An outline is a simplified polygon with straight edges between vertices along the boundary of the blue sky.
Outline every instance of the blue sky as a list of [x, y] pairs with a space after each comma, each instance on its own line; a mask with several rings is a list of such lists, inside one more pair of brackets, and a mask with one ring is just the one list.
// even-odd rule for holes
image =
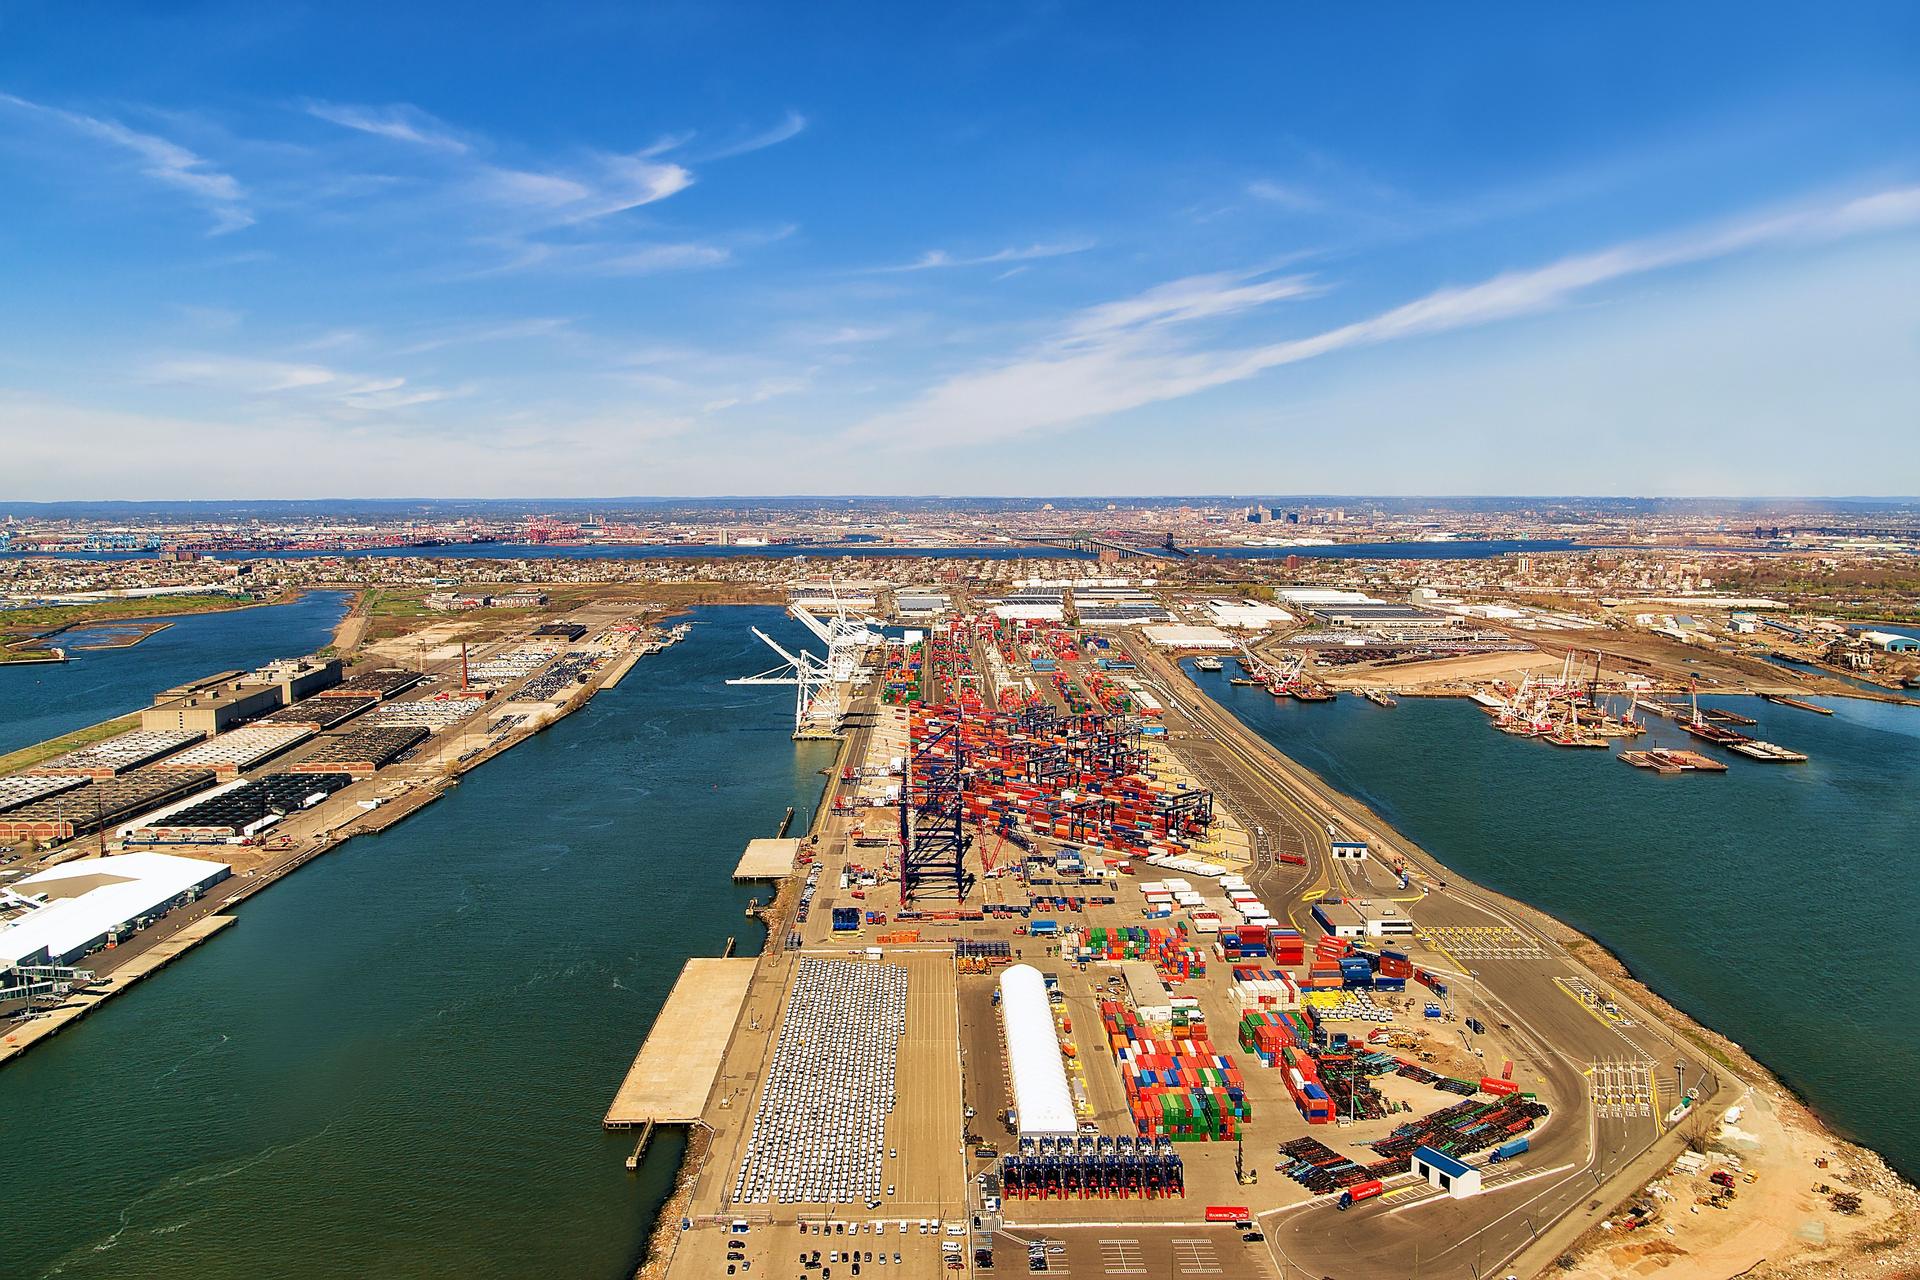
[[1279, 493], [1912, 494], [1920, 484], [1920, 10], [1910, 5], [1321, 6], [907, 5], [68, 4], [14, 0], [0, 24], [0, 498], [614, 495], [739, 493]]

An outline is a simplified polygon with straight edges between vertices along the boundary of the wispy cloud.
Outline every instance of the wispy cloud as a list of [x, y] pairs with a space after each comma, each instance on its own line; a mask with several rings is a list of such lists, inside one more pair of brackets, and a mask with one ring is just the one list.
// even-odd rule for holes
[[1295, 212], [1317, 212], [1326, 208], [1326, 202], [1320, 197], [1307, 189], [1291, 184], [1268, 179], [1260, 179], [1249, 183], [1247, 189], [1248, 194], [1266, 203]]
[[306, 111], [314, 117], [355, 131], [421, 147], [458, 154], [468, 153], [473, 147], [449, 126], [426, 112], [410, 104], [371, 106], [312, 101], [305, 104]]
[[453, 348], [503, 342], [514, 342], [566, 333], [571, 321], [561, 317], [535, 317], [492, 324], [459, 326], [426, 335], [392, 348], [393, 355], [421, 354]]
[[134, 129], [118, 121], [41, 104], [0, 92], [0, 103], [56, 122], [87, 137], [108, 144], [132, 156], [142, 175], [185, 194], [213, 217], [212, 235], [220, 235], [246, 228], [254, 223], [247, 192], [237, 180], [188, 148], [163, 137]]
[[707, 158], [713, 160], [726, 159], [775, 146], [797, 137], [807, 128], [808, 119], [797, 111], [789, 109], [781, 122], [767, 129], [736, 142], [725, 145], [708, 154]]
[[352, 412], [384, 412], [448, 399], [456, 393], [442, 388], [410, 385], [405, 377], [354, 374], [316, 363], [285, 361], [210, 353], [197, 353], [158, 359], [147, 366], [147, 378], [156, 383], [190, 386], [251, 398], [297, 396]]
[[951, 268], [960, 268], [1024, 262], [1070, 255], [1084, 252], [1094, 247], [1093, 240], [1057, 243], [1038, 243], [1024, 247], [1012, 247], [977, 256], [956, 255], [941, 249], [929, 250], [913, 262], [874, 269], [883, 272], [912, 272]]
[[1920, 187], [1906, 187], [1833, 203], [1765, 214], [1682, 235], [1633, 242], [1494, 277], [1475, 285], [1444, 288], [1371, 317], [1301, 338], [1248, 347], [1198, 351], [1180, 339], [1178, 328], [1197, 319], [1217, 318], [1285, 296], [1296, 281], [1247, 282], [1243, 276], [1207, 276], [1178, 281], [1072, 316], [1054, 339], [997, 366], [948, 378], [903, 407], [871, 418], [851, 430], [853, 440], [919, 442], [993, 440], [1083, 421], [1182, 397], [1342, 350], [1484, 325], [1559, 308], [1598, 286], [1776, 244], [1819, 241], [1920, 224]]

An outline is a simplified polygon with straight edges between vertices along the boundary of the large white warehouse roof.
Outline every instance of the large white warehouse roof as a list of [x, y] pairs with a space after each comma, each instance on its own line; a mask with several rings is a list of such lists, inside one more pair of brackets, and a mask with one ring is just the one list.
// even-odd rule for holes
[[1005, 1047], [1014, 1094], [1020, 1136], [1055, 1136], [1076, 1134], [1078, 1126], [1061, 1058], [1061, 1052], [1043, 976], [1034, 967], [1022, 964], [1007, 968], [999, 981]]
[[68, 862], [16, 882], [10, 888], [18, 897], [43, 902], [0, 923], [0, 965], [29, 961], [43, 953], [52, 963], [66, 963], [99, 945], [113, 931], [195, 889], [208, 887], [230, 874], [226, 864], [159, 853], [142, 852]]

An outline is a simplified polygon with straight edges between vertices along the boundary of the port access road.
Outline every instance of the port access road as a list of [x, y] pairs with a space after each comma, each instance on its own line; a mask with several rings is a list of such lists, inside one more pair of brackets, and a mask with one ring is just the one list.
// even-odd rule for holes
[[[1178, 749], [1242, 808], [1241, 819], [1305, 844], [1309, 865], [1267, 864], [1255, 879], [1263, 896], [1301, 924], [1322, 896], [1393, 902], [1415, 922], [1411, 957], [1449, 985], [1449, 1024], [1495, 1076], [1511, 1057], [1516, 1080], [1554, 1108], [1520, 1167], [1527, 1173], [1468, 1200], [1393, 1194], [1343, 1213], [1325, 1201], [1273, 1211], [1261, 1222], [1281, 1276], [1370, 1280], [1486, 1276], [1546, 1236], [1556, 1220], [1570, 1227], [1595, 1222], [1635, 1188], [1607, 1184], [1623, 1172], [1646, 1176], [1636, 1160], [1669, 1130], [1663, 1118], [1678, 1100], [1677, 1074], [1704, 1105], [1736, 1084], [1720, 1067], [1582, 965], [1535, 922], [1530, 912], [1456, 878], [1367, 807], [1290, 759], [1205, 695], [1171, 659], [1130, 638], [1126, 647], [1165, 703], [1165, 724]], [[1355, 868], [1335, 865], [1328, 850], [1332, 832], [1369, 845], [1370, 859]], [[1387, 867], [1404, 863], [1413, 883], [1403, 892]], [[1487, 1028], [1483, 1034], [1468, 1029], [1469, 1017]]]

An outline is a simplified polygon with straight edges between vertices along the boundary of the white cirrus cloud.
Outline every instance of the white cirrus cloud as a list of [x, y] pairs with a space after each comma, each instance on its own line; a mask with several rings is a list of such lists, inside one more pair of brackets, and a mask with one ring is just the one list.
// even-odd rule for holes
[[10, 94], [0, 93], [0, 103], [62, 125], [84, 136], [110, 145], [133, 157], [140, 172], [149, 179], [186, 194], [214, 219], [210, 234], [220, 235], [244, 229], [255, 222], [246, 190], [236, 178], [188, 148], [158, 135], [140, 131], [115, 120], [37, 103]]
[[876, 271], [897, 273], [1026, 262], [1076, 254], [1092, 249], [1095, 243], [1090, 240], [1052, 243], [1037, 243], [1022, 247], [1011, 247], [984, 254], [971, 256], [957, 255], [941, 249], [930, 250], [912, 262], [876, 268]]
[[926, 447], [994, 440], [1079, 423], [1248, 379], [1269, 370], [1343, 350], [1480, 326], [1560, 308], [1598, 286], [1773, 245], [1817, 242], [1920, 224], [1920, 187], [1907, 187], [1751, 217], [1684, 234], [1632, 242], [1493, 277], [1478, 284], [1446, 287], [1364, 319], [1302, 337], [1255, 346], [1197, 350], [1182, 342], [1177, 329], [1191, 321], [1222, 317], [1287, 295], [1292, 281], [1253, 283], [1234, 275], [1193, 276], [1070, 316], [1053, 339], [996, 365], [946, 378], [901, 407], [870, 417], [848, 431], [849, 440]]
[[790, 109], [780, 122], [762, 131], [730, 144], [724, 145], [707, 155], [707, 159], [716, 160], [730, 158], [775, 146], [790, 140], [804, 132], [808, 125], [808, 119], [800, 112]]
[[306, 113], [316, 118], [350, 130], [408, 144], [456, 154], [466, 154], [473, 147], [451, 127], [418, 107], [404, 103], [376, 106], [310, 101], [305, 104]]

